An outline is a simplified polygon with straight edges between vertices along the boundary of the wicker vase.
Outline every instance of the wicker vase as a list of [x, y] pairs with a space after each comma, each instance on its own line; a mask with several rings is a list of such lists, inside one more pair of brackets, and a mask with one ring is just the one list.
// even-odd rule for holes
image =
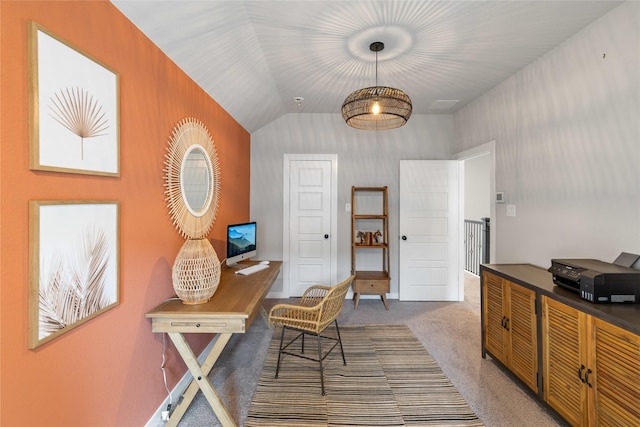
[[214, 294], [218, 286], [220, 278], [220, 262], [214, 249], [209, 241], [205, 238], [199, 239], [187, 239], [178, 254], [174, 263], [172, 272], [173, 286], [177, 296], [181, 299], [184, 304], [199, 304], [207, 302]]

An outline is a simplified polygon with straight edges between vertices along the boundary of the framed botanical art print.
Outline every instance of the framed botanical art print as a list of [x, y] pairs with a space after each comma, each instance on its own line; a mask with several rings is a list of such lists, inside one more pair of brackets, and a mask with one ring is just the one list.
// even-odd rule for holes
[[33, 349], [114, 307], [119, 303], [119, 203], [115, 201], [29, 201], [29, 208], [29, 348]]
[[115, 71], [67, 43], [31, 20], [28, 33], [30, 143], [29, 163], [31, 170], [39, 170], [107, 176], [120, 176], [119, 156], [119, 76]]

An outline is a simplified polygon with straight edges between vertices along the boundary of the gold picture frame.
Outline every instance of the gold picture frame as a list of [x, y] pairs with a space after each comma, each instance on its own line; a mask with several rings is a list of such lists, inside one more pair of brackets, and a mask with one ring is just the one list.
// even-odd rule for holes
[[28, 345], [31, 350], [48, 342], [119, 304], [119, 201], [29, 201], [29, 302]]
[[29, 168], [35, 170], [106, 176], [120, 176], [119, 119], [119, 73], [65, 41], [35, 22], [30, 20], [28, 28], [28, 59], [29, 117], [30, 128], [29, 141]]

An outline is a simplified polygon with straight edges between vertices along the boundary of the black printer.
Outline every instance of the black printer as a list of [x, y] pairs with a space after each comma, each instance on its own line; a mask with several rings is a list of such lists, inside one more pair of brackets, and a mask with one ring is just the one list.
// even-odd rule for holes
[[640, 271], [629, 267], [600, 261], [593, 259], [552, 259], [552, 266], [547, 270], [553, 274], [553, 282], [557, 285], [578, 293], [584, 299], [596, 303], [640, 303]]

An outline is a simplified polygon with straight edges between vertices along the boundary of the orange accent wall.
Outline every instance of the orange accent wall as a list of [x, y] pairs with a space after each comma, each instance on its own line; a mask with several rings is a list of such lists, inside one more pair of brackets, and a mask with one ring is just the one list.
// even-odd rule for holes
[[[174, 126], [184, 117], [194, 117], [202, 121], [213, 137], [220, 159], [222, 188], [219, 212], [210, 237], [220, 259], [225, 257], [224, 239], [227, 223], [247, 220], [249, 215], [249, 171], [240, 165], [250, 165], [250, 135], [131, 23], [108, 1], [4, 1], [0, 2], [1, 43], [0, 102], [0, 426], [142, 426], [166, 397], [160, 369], [162, 346], [162, 335], [152, 333], [150, 323], [143, 314], [174, 294], [171, 282], [171, 267], [183, 241], [171, 223], [164, 201], [163, 162], [169, 137]], [[118, 71], [120, 79], [120, 178], [102, 177], [28, 170], [28, 154], [27, 23], [32, 20]], [[27, 344], [28, 302], [28, 200], [69, 200], [120, 200], [120, 305], [34, 350], [29, 350]], [[169, 344], [166, 365], [170, 389], [187, 371], [174, 348]], [[198, 353], [212, 337], [190, 337]]]

